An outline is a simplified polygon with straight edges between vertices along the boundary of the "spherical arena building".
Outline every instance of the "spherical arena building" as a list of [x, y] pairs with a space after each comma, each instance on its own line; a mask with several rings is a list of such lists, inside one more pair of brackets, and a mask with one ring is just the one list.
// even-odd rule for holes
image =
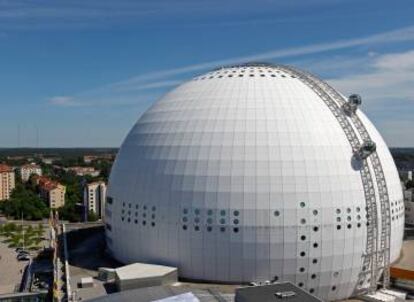
[[245, 283], [255, 281], [289, 281], [324, 299], [335, 300], [349, 297], [376, 287], [376, 282], [384, 271], [384, 281], [388, 280], [387, 266], [399, 256], [402, 243], [404, 220], [403, 196], [397, 171], [387, 146], [375, 128], [359, 108], [362, 99], [357, 95], [346, 98], [316, 76], [288, 66], [253, 63], [220, 68], [197, 77], [181, 85], [156, 102], [137, 122], [123, 143], [111, 172], [106, 209], [106, 234], [108, 250], [122, 263], [142, 262], [177, 266], [181, 278], [222, 283]]

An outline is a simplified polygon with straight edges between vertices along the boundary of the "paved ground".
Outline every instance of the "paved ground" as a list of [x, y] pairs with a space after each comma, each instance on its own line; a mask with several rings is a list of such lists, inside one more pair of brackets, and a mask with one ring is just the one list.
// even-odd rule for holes
[[27, 261], [17, 261], [16, 256], [14, 249], [8, 248], [6, 243], [1, 242], [5, 238], [0, 238], [0, 272], [0, 294], [10, 293], [14, 292], [16, 285], [19, 285], [22, 277], [22, 273]]

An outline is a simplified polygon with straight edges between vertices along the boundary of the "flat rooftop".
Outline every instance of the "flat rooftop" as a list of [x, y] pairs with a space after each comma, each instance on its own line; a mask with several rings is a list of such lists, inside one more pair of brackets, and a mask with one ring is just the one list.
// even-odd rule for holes
[[236, 302], [254, 302], [258, 301], [263, 302], [273, 302], [284, 301], [286, 300], [290, 302], [323, 302], [318, 298], [298, 287], [289, 282], [282, 282], [269, 285], [257, 286], [240, 288], [236, 290]]
[[178, 270], [174, 267], [141, 263], [135, 263], [133, 264], [127, 265], [116, 269], [116, 274], [120, 280], [124, 280], [142, 278], [153, 278], [163, 276]]
[[[118, 301], [129, 302], [133, 302], [137, 301], [142, 302], [152, 302], [176, 296], [184, 295], [180, 297], [185, 297], [189, 298], [194, 295], [197, 299], [194, 301], [206, 302], [234, 302], [234, 294], [223, 294], [219, 293], [213, 289], [196, 289], [183, 286], [156, 286], [154, 287], [150, 287], [131, 290], [119, 292], [106, 296], [90, 300], [92, 302], [113, 302]], [[179, 299], [170, 301], [184, 301]], [[193, 301], [195, 300], [183, 300], [186, 301]]]

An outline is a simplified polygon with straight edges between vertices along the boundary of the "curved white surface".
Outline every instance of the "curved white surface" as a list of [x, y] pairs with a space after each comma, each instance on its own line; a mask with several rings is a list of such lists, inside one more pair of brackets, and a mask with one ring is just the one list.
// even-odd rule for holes
[[[224, 68], [193, 79], [170, 92], [155, 104], [141, 117], [125, 139], [112, 170], [108, 195], [113, 198], [113, 203], [107, 206], [107, 221], [112, 230], [107, 230], [108, 246], [116, 258], [124, 263], [146, 262], [177, 266], [181, 277], [222, 282], [244, 282], [275, 279], [293, 282], [330, 301], [352, 295], [361, 269], [366, 240], [365, 200], [359, 171], [351, 166], [352, 150], [340, 125], [322, 100], [306, 85], [273, 67], [257, 67]], [[374, 127], [360, 111], [360, 116], [376, 144], [386, 176], [392, 211], [391, 259], [397, 259], [401, 247], [404, 218], [402, 192], [396, 168], [386, 145]]]

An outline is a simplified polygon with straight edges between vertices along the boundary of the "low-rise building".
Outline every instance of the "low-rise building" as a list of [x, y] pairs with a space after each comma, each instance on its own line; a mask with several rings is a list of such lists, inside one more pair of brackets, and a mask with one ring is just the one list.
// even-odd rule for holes
[[52, 164], [56, 161], [58, 161], [62, 159], [59, 157], [42, 157], [42, 159], [41, 159], [43, 163], [48, 164]]
[[48, 205], [50, 208], [55, 209], [62, 207], [65, 203], [65, 199], [66, 187], [58, 182], [45, 177], [40, 176], [35, 178], [36, 183], [38, 184], [40, 196]]
[[97, 155], [84, 155], [83, 157], [83, 161], [86, 163], [91, 163], [92, 161], [99, 160], [108, 160], [112, 161], [114, 159], [115, 155], [113, 154], [99, 154]]
[[40, 166], [33, 163], [29, 164], [27, 164], [20, 167], [19, 169], [22, 181], [25, 182], [26, 182], [29, 180], [30, 176], [35, 175], [41, 176], [42, 174], [42, 170]]
[[103, 218], [104, 216], [105, 204], [107, 187], [104, 181], [98, 181], [94, 182], [84, 185], [84, 194], [83, 199], [85, 208], [87, 212], [94, 212], [99, 218]]
[[86, 175], [92, 176], [94, 177], [99, 176], [100, 172], [99, 170], [95, 170], [95, 168], [93, 167], [87, 167], [73, 166], [75, 167], [71, 167], [65, 168], [66, 171], [70, 171], [75, 173], [78, 176], [88, 176]]
[[85, 163], [89, 163], [88, 164], [97, 159], [98, 159], [98, 156], [94, 155], [85, 155], [83, 156], [83, 160]]
[[15, 174], [13, 170], [10, 166], [4, 164], [0, 164], [0, 201], [9, 199], [12, 192], [15, 187]]

